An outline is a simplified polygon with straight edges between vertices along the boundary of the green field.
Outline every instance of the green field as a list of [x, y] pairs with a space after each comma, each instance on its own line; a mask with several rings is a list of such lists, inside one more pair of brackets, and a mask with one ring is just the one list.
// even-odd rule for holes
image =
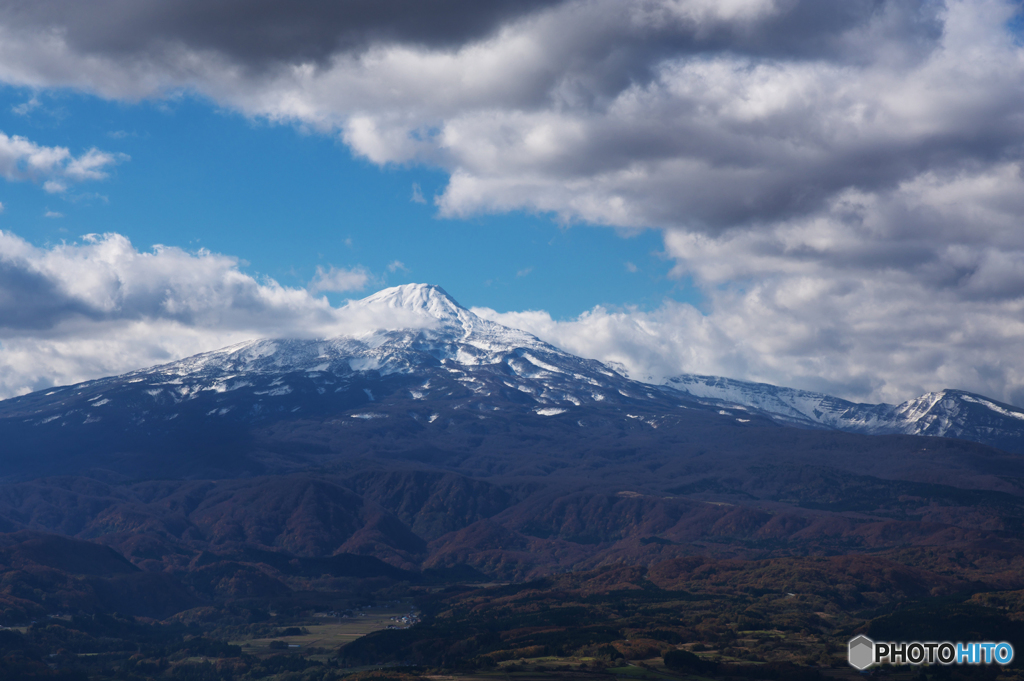
[[303, 652], [312, 648], [322, 648], [334, 653], [339, 647], [371, 632], [378, 631], [397, 624], [391, 617], [409, 615], [410, 606], [402, 605], [369, 608], [361, 612], [359, 616], [347, 618], [324, 617], [315, 619], [315, 623], [308, 624], [303, 627], [309, 633], [299, 635], [231, 640], [231, 644], [241, 646], [246, 653], [256, 655], [282, 652], [283, 649], [275, 649], [270, 647], [271, 642], [278, 641], [299, 648], [288, 648], [294, 652]]

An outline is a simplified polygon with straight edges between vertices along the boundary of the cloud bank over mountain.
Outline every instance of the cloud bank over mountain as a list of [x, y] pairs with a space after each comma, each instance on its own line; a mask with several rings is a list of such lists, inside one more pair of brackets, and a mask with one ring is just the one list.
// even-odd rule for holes
[[[238, 258], [201, 251], [190, 253], [178, 248], [158, 246], [147, 252], [138, 251], [125, 237], [116, 234], [88, 235], [80, 241], [40, 249], [9, 233], [0, 231], [0, 398], [49, 387], [125, 372], [259, 337], [312, 338], [362, 334], [377, 330], [429, 325], [429, 320], [395, 311], [352, 306], [332, 307], [326, 297], [318, 297], [306, 289], [285, 287], [268, 278], [258, 280], [242, 271]], [[346, 280], [351, 291], [368, 275], [331, 268], [329, 279]], [[322, 289], [323, 271], [312, 284]]]
[[[68, 87], [127, 102], [192, 92], [245, 114], [339, 136], [355, 153], [377, 164], [424, 164], [448, 172], [449, 183], [435, 200], [441, 217], [521, 210], [539, 212], [569, 224], [662, 229], [666, 255], [706, 293], [703, 310], [670, 303], [649, 313], [595, 310], [572, 322], [534, 321], [569, 350], [591, 346], [590, 356], [614, 359], [652, 376], [677, 371], [719, 373], [834, 392], [855, 399], [896, 401], [937, 387], [960, 387], [1024, 404], [1024, 233], [1023, 229], [1024, 67], [1020, 3], [995, 0], [904, 1], [844, 0], [671, 0], [466, 3], [462, 2], [239, 3], [151, 5], [105, 0], [85, 8], [67, 0], [0, 5], [0, 81], [38, 88]], [[313, 290], [342, 290], [357, 278], [324, 278]], [[589, 334], [604, 327], [615, 342], [599, 348]], [[312, 318], [333, 313], [291, 301]], [[207, 321], [173, 322], [213, 329]]]

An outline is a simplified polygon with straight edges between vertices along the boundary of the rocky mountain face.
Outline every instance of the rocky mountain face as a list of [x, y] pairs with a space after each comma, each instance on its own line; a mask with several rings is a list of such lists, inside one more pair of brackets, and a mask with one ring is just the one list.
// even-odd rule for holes
[[[660, 388], [630, 380], [598, 362], [573, 356], [526, 333], [478, 318], [434, 286], [412, 285], [388, 289], [352, 305], [352, 314], [401, 322], [362, 335], [323, 340], [258, 340], [129, 374], [48, 390], [0, 402], [0, 532], [47, 532], [113, 547], [143, 572], [188, 575], [203, 595], [285, 592], [303, 580], [371, 579], [374, 574], [464, 574], [516, 579], [557, 571], [696, 555], [760, 557], [821, 552], [834, 554], [910, 547], [983, 545], [1015, 556], [1024, 552], [1024, 460], [1010, 445], [1001, 450], [963, 440], [1012, 443], [1015, 409], [968, 393], [951, 393], [906, 405], [856, 405], [822, 395], [707, 377], [682, 377]], [[900, 430], [893, 423], [914, 424], [918, 431]]]

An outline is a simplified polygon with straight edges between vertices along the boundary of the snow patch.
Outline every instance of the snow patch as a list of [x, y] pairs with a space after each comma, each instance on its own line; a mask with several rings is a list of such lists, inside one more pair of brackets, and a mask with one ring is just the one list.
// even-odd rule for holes
[[534, 410], [538, 415], [547, 416], [552, 416], [564, 413], [568, 410], [565, 409], [557, 408], [542, 408]]
[[368, 371], [379, 370], [381, 366], [381, 363], [377, 357], [369, 356], [364, 356], [362, 357], [349, 357], [348, 360], [349, 365], [352, 371]]
[[1024, 420], [1024, 413], [1011, 411], [1003, 408], [989, 401], [965, 395], [960, 395], [961, 399], [965, 401], [980, 404], [991, 410], [1008, 417]]
[[545, 362], [528, 353], [523, 353], [523, 358], [536, 366], [551, 372], [563, 374], [566, 373], [561, 369], [551, 364]]
[[292, 391], [292, 387], [285, 385], [280, 387], [269, 390], [261, 391], [254, 391], [255, 396], [256, 395], [281, 396], [290, 394]]

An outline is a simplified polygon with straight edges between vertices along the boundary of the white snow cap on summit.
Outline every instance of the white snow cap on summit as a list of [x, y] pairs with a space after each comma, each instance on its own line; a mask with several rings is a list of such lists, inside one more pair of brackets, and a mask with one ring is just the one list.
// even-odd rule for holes
[[469, 313], [439, 286], [427, 284], [406, 284], [382, 290], [357, 302], [360, 305], [368, 307], [382, 307], [399, 310], [404, 310], [424, 314], [440, 321], [458, 321], [462, 317]]
[[[569, 355], [525, 332], [483, 319], [461, 306], [440, 287], [426, 284], [410, 284], [385, 289], [363, 299], [349, 302], [341, 311], [350, 323], [349, 329], [333, 337], [320, 339], [264, 339], [249, 341], [138, 372], [142, 375], [152, 371], [179, 377], [201, 375], [211, 372], [216, 374], [281, 373], [288, 371], [320, 371], [341, 366], [345, 370], [374, 370], [382, 375], [409, 372], [424, 350], [434, 358], [468, 366], [506, 361], [508, 354], [520, 349], [539, 350], [549, 354]], [[538, 359], [527, 356], [528, 372], [544, 369], [558, 371]]]
[[[433, 330], [452, 340], [482, 348], [536, 347], [545, 345], [531, 334], [484, 319], [462, 306], [439, 286], [427, 284], [408, 284], [385, 289], [346, 306], [355, 312], [361, 310], [377, 318], [394, 317], [395, 321], [404, 319], [408, 322], [404, 328], [416, 329]], [[387, 329], [403, 328], [392, 324]]]
[[362, 337], [380, 332], [407, 329], [435, 329], [441, 327], [459, 326], [459, 311], [465, 311], [441, 287], [425, 284], [409, 284], [384, 289], [365, 298], [350, 301], [337, 311], [341, 322], [333, 336]]

